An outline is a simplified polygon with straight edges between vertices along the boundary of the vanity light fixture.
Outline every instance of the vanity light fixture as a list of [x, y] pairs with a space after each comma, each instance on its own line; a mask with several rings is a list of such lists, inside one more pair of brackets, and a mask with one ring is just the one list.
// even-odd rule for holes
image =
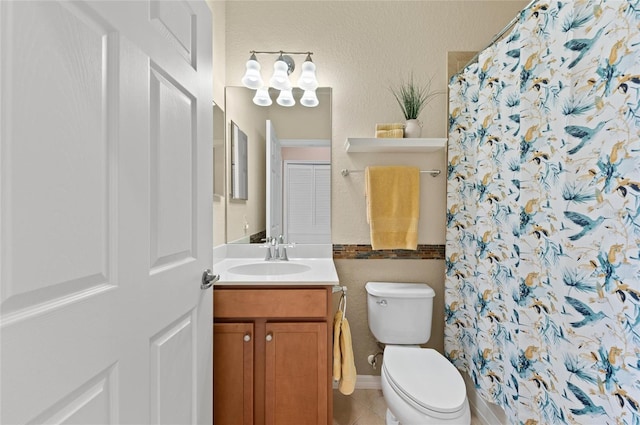
[[268, 87], [264, 85], [260, 72], [261, 67], [256, 58], [256, 54], [275, 54], [279, 55], [274, 65], [274, 72], [269, 81], [269, 86], [280, 91], [276, 101], [280, 106], [289, 107], [295, 105], [295, 100], [292, 93], [292, 86], [289, 76], [295, 69], [295, 63], [291, 55], [306, 55], [301, 74], [298, 80], [298, 85], [304, 92], [300, 100], [301, 105], [308, 107], [316, 107], [319, 103], [316, 93], [318, 82], [316, 76], [316, 67], [311, 58], [312, 52], [261, 51], [250, 51], [251, 56], [246, 65], [246, 70], [241, 82], [246, 87], [257, 91], [252, 101], [258, 106], [269, 106], [273, 103], [268, 92]]
[[290, 56], [280, 54], [280, 56], [273, 66], [274, 70], [273, 74], [270, 80], [270, 86], [278, 90], [285, 91], [291, 89], [291, 83], [289, 79], [289, 75], [295, 68], [295, 64], [293, 60]]
[[316, 95], [316, 91], [314, 90], [305, 90], [302, 97], [301, 96], [300, 103], [304, 106], [309, 107], [313, 107], [318, 106], [319, 102], [319, 101]]
[[253, 103], [259, 106], [270, 106], [272, 103], [271, 97], [269, 95], [268, 91], [268, 87], [264, 86], [262, 86], [256, 90], [256, 93], [253, 99]]
[[285, 89], [281, 90], [279, 95], [277, 98], [276, 102], [280, 105], [286, 107], [290, 107], [295, 105], [295, 100], [292, 93], [292, 89], [290, 87], [289, 89]]
[[302, 72], [298, 81], [298, 86], [302, 89], [306, 91], [314, 91], [314, 93], [318, 86], [318, 84], [315, 73], [316, 69], [315, 65], [312, 61], [309, 53], [302, 66]]
[[250, 58], [246, 63], [246, 70], [245, 74], [242, 79], [242, 82], [246, 87], [257, 90], [263, 86], [262, 78], [260, 72], [261, 67], [256, 58], [255, 54], [252, 54]]

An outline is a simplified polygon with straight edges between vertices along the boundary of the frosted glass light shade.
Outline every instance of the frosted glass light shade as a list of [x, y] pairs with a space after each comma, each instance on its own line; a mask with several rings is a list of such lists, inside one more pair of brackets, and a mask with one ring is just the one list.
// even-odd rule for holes
[[306, 90], [316, 90], [318, 86], [318, 82], [315, 75], [316, 68], [315, 64], [310, 60], [308, 60], [303, 63], [302, 67], [302, 71], [300, 77], [298, 81], [298, 85], [301, 89]]
[[319, 102], [318, 98], [317, 98], [315, 90], [305, 90], [300, 100], [301, 105], [305, 106], [306, 107], [314, 107], [318, 106]]
[[261, 67], [259, 63], [255, 59], [255, 54], [250, 60], [246, 62], [246, 71], [241, 81], [244, 86], [251, 89], [258, 89], [263, 86], [263, 81], [260, 72]]
[[281, 91], [276, 101], [279, 105], [286, 107], [290, 107], [295, 105], [295, 101], [292, 94], [292, 89], [287, 89], [289, 90], [281, 90]]
[[286, 62], [282, 60], [277, 60], [274, 64], [274, 72], [270, 80], [270, 86], [278, 90], [291, 90], [291, 84], [288, 75], [288, 66]]
[[269, 96], [268, 89], [267, 87], [261, 87], [256, 90], [256, 93], [253, 98], [253, 103], [259, 106], [270, 106], [272, 103], [271, 97]]

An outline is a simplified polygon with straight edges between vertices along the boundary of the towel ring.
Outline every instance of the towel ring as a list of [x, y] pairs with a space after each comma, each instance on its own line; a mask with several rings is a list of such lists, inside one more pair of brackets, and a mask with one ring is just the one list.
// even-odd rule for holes
[[343, 311], [342, 312], [342, 317], [341, 321], [345, 319], [346, 317], [347, 302], [347, 298], [346, 291], [344, 291], [340, 299], [339, 306], [339, 310]]

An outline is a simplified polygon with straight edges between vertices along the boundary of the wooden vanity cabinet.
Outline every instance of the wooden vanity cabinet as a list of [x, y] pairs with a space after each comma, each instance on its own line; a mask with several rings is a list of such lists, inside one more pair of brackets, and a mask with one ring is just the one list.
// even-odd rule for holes
[[331, 370], [332, 337], [331, 286], [313, 287], [224, 287], [214, 288], [214, 425], [244, 424], [287, 425], [332, 425], [332, 393]]
[[213, 416], [215, 424], [236, 424], [253, 425], [253, 369], [254, 353], [253, 338], [254, 332], [252, 323], [214, 323], [214, 403]]

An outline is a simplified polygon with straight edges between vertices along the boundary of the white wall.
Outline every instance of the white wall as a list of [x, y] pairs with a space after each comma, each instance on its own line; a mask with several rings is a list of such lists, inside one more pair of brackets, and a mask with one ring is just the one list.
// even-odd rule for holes
[[205, 0], [212, 12], [213, 40], [212, 49], [213, 47], [213, 62], [214, 66], [213, 83], [213, 101], [218, 105], [222, 106], [224, 103], [224, 88], [226, 84], [226, 1], [216, 0]]

